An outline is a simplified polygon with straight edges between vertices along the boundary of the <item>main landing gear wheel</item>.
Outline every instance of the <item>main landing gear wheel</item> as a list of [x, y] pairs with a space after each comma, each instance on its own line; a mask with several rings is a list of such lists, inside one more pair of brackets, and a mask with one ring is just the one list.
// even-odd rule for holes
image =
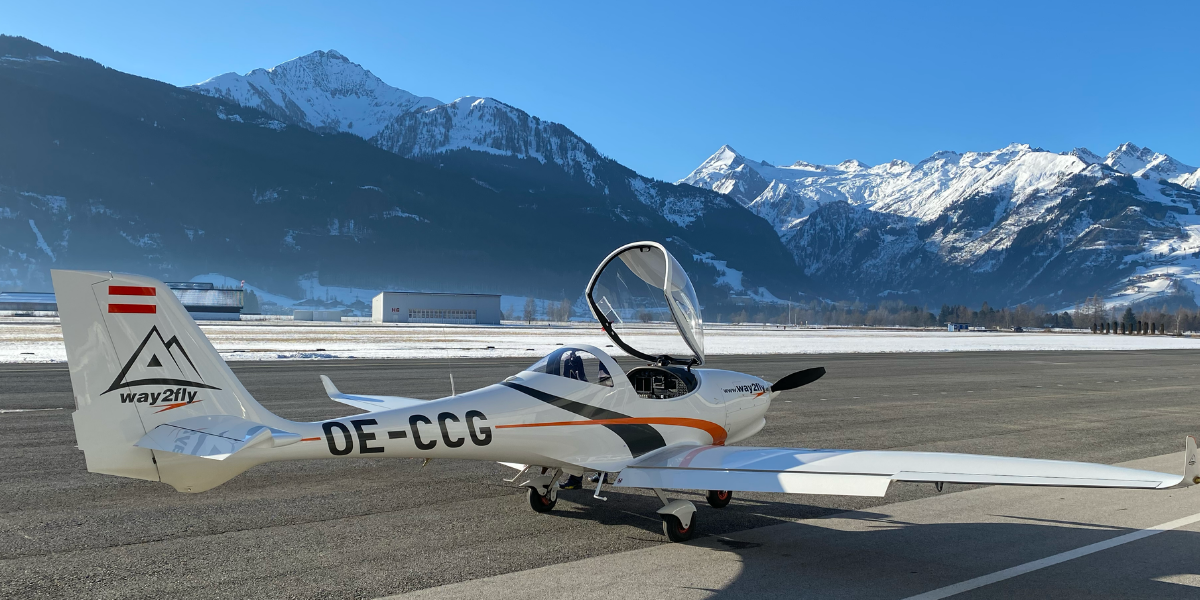
[[723, 508], [729, 504], [732, 498], [732, 492], [727, 490], [708, 490], [706, 498], [711, 507], [718, 509]]
[[557, 497], [552, 497], [552, 493], [548, 491], [545, 495], [541, 494], [535, 487], [527, 487], [527, 496], [530, 506], [535, 512], [542, 513], [546, 513], [552, 510], [555, 506], [557, 501]]
[[662, 514], [664, 533], [671, 542], [686, 542], [692, 538], [697, 526], [697, 519], [695, 514], [692, 515], [691, 522], [687, 528], [683, 527], [681, 520], [677, 517], [670, 514]]

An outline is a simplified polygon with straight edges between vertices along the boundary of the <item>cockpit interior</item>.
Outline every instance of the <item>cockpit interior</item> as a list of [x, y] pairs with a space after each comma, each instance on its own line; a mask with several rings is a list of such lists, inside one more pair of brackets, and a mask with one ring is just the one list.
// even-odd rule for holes
[[697, 383], [696, 376], [688, 370], [681, 367], [639, 366], [629, 370], [627, 374], [638, 395], [643, 398], [652, 399], [670, 399], [685, 395], [696, 389]]
[[[681, 397], [695, 390], [698, 384], [696, 376], [686, 368], [673, 366], [638, 366], [628, 370], [627, 375], [637, 394], [642, 398], [659, 400]], [[528, 369], [530, 371], [550, 374], [607, 387], [613, 387], [612, 377], [603, 363], [590, 353], [585, 350], [567, 347], [556, 350]]]

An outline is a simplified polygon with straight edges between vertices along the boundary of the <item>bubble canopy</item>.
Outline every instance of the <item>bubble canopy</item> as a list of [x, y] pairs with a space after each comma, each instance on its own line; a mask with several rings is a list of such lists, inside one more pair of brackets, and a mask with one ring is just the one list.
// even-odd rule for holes
[[[660, 364], [704, 364], [703, 327], [699, 306], [693, 286], [680, 264], [662, 245], [655, 242], [637, 242], [617, 249], [604, 260], [590, 280], [586, 294], [590, 307], [612, 341], [631, 355]], [[673, 335], [663, 336], [661, 324], [675, 325]]]

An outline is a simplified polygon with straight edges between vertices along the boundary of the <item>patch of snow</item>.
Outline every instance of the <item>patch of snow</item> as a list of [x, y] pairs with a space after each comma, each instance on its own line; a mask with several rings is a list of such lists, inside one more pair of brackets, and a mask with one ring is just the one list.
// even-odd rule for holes
[[66, 210], [68, 206], [67, 198], [61, 196], [37, 194], [30, 192], [20, 192], [20, 195], [40, 200], [46, 210], [53, 214], [57, 214]]
[[283, 240], [284, 245], [294, 250], [299, 250], [300, 246], [296, 243], [295, 238], [296, 230], [287, 230], [287, 231]]
[[36, 238], [36, 246], [44, 252], [51, 258], [52, 262], [56, 262], [56, 258], [37, 227], [33, 219], [29, 219], [28, 222]]
[[704, 263], [714, 267], [718, 272], [718, 276], [714, 285], [727, 287], [734, 292], [740, 292], [744, 290], [742, 283], [743, 275], [741, 271], [727, 267], [727, 261], [716, 260], [711, 252], [693, 255], [695, 261]]
[[277, 131], [282, 131], [287, 128], [285, 123], [275, 120], [264, 119], [260, 118], [255, 121], [258, 126], [271, 129]]
[[282, 191], [282, 188], [274, 188], [268, 189], [260, 193], [256, 187], [252, 193], [252, 198], [255, 204], [273, 203], [279, 200], [280, 196], [279, 192]]
[[704, 199], [699, 196], [693, 196], [684, 192], [676, 194], [663, 195], [659, 193], [658, 187], [644, 177], [632, 177], [627, 179], [628, 184], [637, 199], [644, 204], [652, 208], [669, 221], [681, 227], [687, 227], [704, 213]]
[[473, 177], [471, 177], [471, 180], [478, 185], [494, 192], [500, 193], [498, 192], [500, 191], [485, 182], [484, 182]]
[[403, 218], [410, 218], [420, 222], [429, 223], [429, 220], [419, 216], [419, 215], [408, 213], [397, 207], [393, 207], [393, 209], [383, 212], [381, 217], [386, 218], [400, 217]]
[[160, 238], [159, 234], [143, 234], [139, 236], [135, 236], [124, 231], [118, 233], [130, 243], [140, 248], [157, 248], [161, 246]]
[[107, 208], [100, 202], [93, 200], [88, 200], [88, 206], [89, 214], [94, 215], [103, 215], [115, 218], [118, 216], [116, 212]]

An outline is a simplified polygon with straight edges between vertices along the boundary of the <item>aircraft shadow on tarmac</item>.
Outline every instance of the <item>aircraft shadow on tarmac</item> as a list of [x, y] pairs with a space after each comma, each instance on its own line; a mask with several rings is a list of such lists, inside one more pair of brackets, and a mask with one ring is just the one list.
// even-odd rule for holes
[[[915, 524], [896, 521], [883, 514], [853, 513], [845, 517], [873, 522], [866, 531], [849, 531], [796, 523], [756, 532], [703, 538], [695, 545], [739, 555], [740, 569], [723, 588], [712, 590], [717, 598], [812, 597], [905, 598], [1131, 533], [1133, 529], [1078, 523], [1060, 523], [1030, 520], [1023, 523], [971, 523]], [[1193, 532], [1175, 530], [976, 589], [963, 597], [978, 598], [1050, 597], [1059, 598], [1200, 598], [1200, 569], [1195, 558], [1200, 536]]]
[[[1138, 530], [1099, 524], [996, 514], [991, 517], [1010, 519], [1017, 522], [914, 524], [878, 512], [841, 510], [801, 504], [740, 499], [719, 512], [702, 505], [698, 513], [702, 536], [687, 545], [737, 555], [738, 560], [693, 564], [675, 583], [663, 585], [709, 591], [717, 598], [904, 598], [1124, 535]], [[1175, 529], [973, 590], [963, 597], [980, 598], [1038, 597], [1200, 598], [1200, 568], [1195, 549], [1200, 547], [1200, 534]], [[592, 490], [564, 491], [554, 518], [581, 519], [603, 524], [632, 526], [645, 531], [647, 541], [662, 540], [661, 525], [652, 513], [659, 504], [655, 497], [604, 490], [608, 503], [592, 499]], [[693, 569], [706, 570], [725, 581], [718, 587], [694, 586], [687, 582]], [[859, 521], [855, 529], [825, 527], [800, 521], [836, 514], [838, 520]], [[669, 495], [702, 503], [700, 494], [674, 491]]]
[[[651, 492], [605, 489], [600, 493], [609, 501], [601, 501], [593, 498], [594, 489], [586, 489], [559, 492], [560, 506], [547, 516], [587, 521], [605, 525], [624, 525], [643, 530], [648, 534], [641, 540], [655, 542], [664, 541], [661, 519], [654, 512], [663, 505]], [[845, 512], [845, 510], [790, 502], [775, 502], [752, 498], [737, 497], [729, 507], [717, 510], [707, 506], [704, 494], [694, 491], [670, 490], [666, 494], [672, 499], [691, 500], [698, 508], [699, 535], [711, 536], [787, 523], [800, 519], [809, 519]]]

